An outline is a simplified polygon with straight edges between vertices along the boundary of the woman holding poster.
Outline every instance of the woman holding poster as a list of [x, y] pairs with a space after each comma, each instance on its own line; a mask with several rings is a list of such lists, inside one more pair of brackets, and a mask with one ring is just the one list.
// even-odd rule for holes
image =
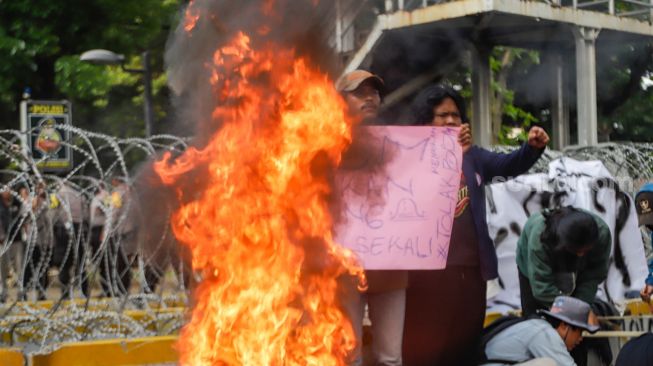
[[475, 352], [485, 317], [486, 299], [486, 281], [498, 277], [497, 256], [487, 230], [484, 185], [497, 177], [513, 177], [526, 172], [541, 156], [549, 140], [547, 133], [541, 127], [534, 127], [529, 131], [528, 142], [510, 154], [495, 153], [473, 145], [464, 99], [453, 87], [438, 84], [430, 86], [419, 93], [413, 105], [415, 119], [413, 125], [460, 127], [459, 141], [463, 148], [463, 161], [457, 202], [451, 234], [446, 270], [410, 271], [406, 297], [406, 307], [403, 352], [404, 365], [410, 366], [433, 365], [476, 365]]

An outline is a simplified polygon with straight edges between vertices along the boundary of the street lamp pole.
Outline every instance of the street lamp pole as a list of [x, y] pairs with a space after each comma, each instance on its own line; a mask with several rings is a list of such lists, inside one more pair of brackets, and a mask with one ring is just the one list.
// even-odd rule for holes
[[142, 53], [142, 59], [143, 67], [140, 69], [127, 68], [124, 64], [125, 56], [111, 51], [97, 49], [84, 52], [80, 57], [80, 60], [96, 64], [111, 65], [115, 65], [119, 64], [124, 71], [132, 73], [137, 73], [142, 74], [144, 87], [144, 115], [145, 133], [146, 137], [151, 137], [153, 130], [153, 112], [152, 89], [152, 77], [150, 61], [150, 52], [147, 50]]
[[150, 64], [150, 58], [149, 51], [145, 50], [142, 54], [143, 64], [142, 74], [143, 72], [144, 94], [144, 113], [145, 131], [146, 137], [150, 137], [152, 134], [153, 123], [152, 96], [152, 78]]

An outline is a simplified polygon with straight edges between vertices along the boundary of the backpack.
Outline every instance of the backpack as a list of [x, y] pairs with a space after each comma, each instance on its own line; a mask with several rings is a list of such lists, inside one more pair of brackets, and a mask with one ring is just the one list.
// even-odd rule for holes
[[519, 361], [495, 359], [488, 359], [488, 358], [485, 352], [485, 348], [491, 339], [504, 330], [520, 322], [532, 319], [534, 317], [521, 317], [514, 315], [504, 315], [491, 323], [481, 331], [480, 343], [478, 347], [478, 364], [482, 365], [488, 363], [516, 364], [524, 361]]

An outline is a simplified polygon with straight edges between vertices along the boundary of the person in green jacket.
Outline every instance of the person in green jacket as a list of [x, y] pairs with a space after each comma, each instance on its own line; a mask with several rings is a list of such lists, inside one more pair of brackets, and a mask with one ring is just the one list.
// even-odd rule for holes
[[548, 309], [556, 297], [563, 295], [577, 298], [591, 304], [594, 300], [598, 285], [606, 279], [608, 270], [611, 250], [611, 236], [609, 228], [602, 219], [588, 211], [572, 207], [564, 207], [553, 210], [545, 210], [532, 216], [527, 220], [517, 245], [517, 255], [516, 259], [519, 272], [522, 312], [525, 317], [535, 314], [538, 309]]

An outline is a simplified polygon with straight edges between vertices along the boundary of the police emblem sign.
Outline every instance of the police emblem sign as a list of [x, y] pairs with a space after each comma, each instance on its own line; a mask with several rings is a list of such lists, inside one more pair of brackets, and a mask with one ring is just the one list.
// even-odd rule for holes
[[67, 101], [46, 101], [26, 100], [21, 103], [21, 129], [25, 134], [24, 146], [30, 153], [39, 168], [45, 171], [64, 171], [72, 168], [72, 151], [70, 147], [70, 131], [65, 127], [71, 125], [71, 104]]

